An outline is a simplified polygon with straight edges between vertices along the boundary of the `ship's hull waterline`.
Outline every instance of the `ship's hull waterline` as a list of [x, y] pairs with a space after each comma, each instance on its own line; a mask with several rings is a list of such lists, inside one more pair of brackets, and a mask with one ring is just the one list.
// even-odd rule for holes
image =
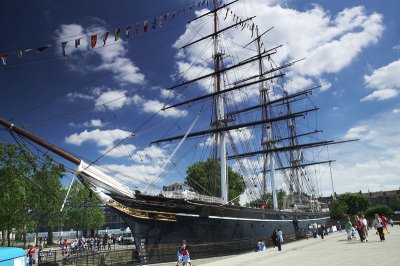
[[157, 201], [149, 201], [148, 205], [142, 199], [135, 208], [132, 200], [122, 202], [120, 198], [118, 202], [114, 201], [110, 206], [120, 213], [128, 224], [134, 236], [137, 250], [136, 259], [146, 263], [156, 263], [176, 260], [178, 244], [184, 239], [190, 244], [191, 258], [200, 258], [232, 254], [256, 249], [258, 240], [263, 239], [269, 242], [271, 234], [275, 228], [280, 228], [284, 233], [286, 240], [295, 240], [296, 231], [303, 231], [312, 223], [325, 224], [329, 219], [329, 213], [308, 212], [285, 212], [233, 206], [208, 205], [182, 200], [171, 200], [171, 206], [166, 198], [157, 204]]

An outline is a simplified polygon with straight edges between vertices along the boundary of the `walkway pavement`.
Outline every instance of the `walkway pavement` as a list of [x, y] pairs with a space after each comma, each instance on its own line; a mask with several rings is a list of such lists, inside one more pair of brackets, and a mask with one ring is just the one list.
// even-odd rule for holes
[[[316, 265], [330, 266], [333, 265], [375, 265], [400, 265], [400, 226], [388, 227], [390, 233], [386, 237], [386, 241], [382, 242], [379, 240], [379, 236], [375, 234], [375, 229], [369, 230], [369, 242], [360, 242], [359, 239], [348, 241], [344, 231], [330, 234], [323, 239], [317, 238], [318, 239], [301, 240], [282, 245], [282, 251], [273, 248], [269, 248], [264, 252], [252, 252], [233, 256], [202, 259], [192, 259], [193, 266], [238, 266], [249, 265], [253, 266], [262, 265], [283, 265], [287, 266], [294, 265], [298, 266], [305, 265], [309, 266]], [[171, 265], [175, 265], [175, 263], [163, 263], [158, 265], [162, 266]]]

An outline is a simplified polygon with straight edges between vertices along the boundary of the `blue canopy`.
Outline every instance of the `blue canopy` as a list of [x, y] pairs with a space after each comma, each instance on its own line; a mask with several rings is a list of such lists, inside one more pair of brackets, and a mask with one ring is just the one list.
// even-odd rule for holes
[[3, 247], [1, 248], [0, 249], [0, 265], [1, 263], [1, 262], [6, 261], [12, 259], [21, 257], [26, 256], [26, 254], [24, 250], [20, 248], [10, 247]]

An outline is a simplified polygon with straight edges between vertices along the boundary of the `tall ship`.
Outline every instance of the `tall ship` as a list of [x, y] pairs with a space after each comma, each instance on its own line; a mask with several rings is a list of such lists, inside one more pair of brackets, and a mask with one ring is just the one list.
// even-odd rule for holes
[[[157, 112], [163, 112], [171, 109], [194, 113], [184, 126], [166, 133], [161, 132], [150, 144], [169, 148], [170, 156], [163, 166], [163, 176], [179, 162], [173, 159], [187, 144], [191, 147], [183, 158], [190, 157], [206, 166], [206, 181], [202, 184], [187, 171], [185, 180], [155, 189], [160, 176], [155, 176], [143, 189], [133, 189], [119, 182], [92, 162], [85, 162], [78, 156], [51, 144], [4, 119], [0, 119], [1, 125], [77, 165], [76, 176], [106, 205], [118, 212], [128, 224], [134, 236], [138, 260], [149, 263], [174, 260], [178, 243], [185, 239], [192, 247], [191, 253], [194, 258], [235, 253], [255, 249], [258, 239], [268, 239], [275, 228], [281, 228], [287, 239], [298, 237], [311, 224], [326, 224], [330, 216], [329, 210], [318, 202], [318, 187], [314, 167], [323, 164], [329, 167], [333, 160], [320, 160], [310, 157], [315, 149], [321, 149], [328, 145], [340, 143], [332, 140], [322, 140], [317, 136], [321, 131], [307, 127], [307, 116], [317, 112], [318, 108], [309, 100], [313, 91], [318, 90], [318, 86], [295, 92], [286, 91], [284, 85], [285, 71], [298, 61], [276, 64], [273, 58], [282, 45], [269, 47], [263, 42], [271, 28], [252, 23], [253, 17], [241, 18], [235, 16], [228, 21], [226, 17], [232, 18], [230, 7], [238, 1], [223, 4], [214, 0], [209, 3], [209, 7], [189, 23], [197, 23], [212, 32], [193, 37], [189, 43], [181, 43], [181, 57], [193, 57], [197, 50], [196, 66], [199, 70], [195, 77], [184, 76], [174, 77], [174, 83], [165, 90], [171, 94], [170, 101]], [[235, 40], [234, 31], [248, 31], [248, 40]], [[244, 185], [239, 195], [230, 192], [230, 186]]]

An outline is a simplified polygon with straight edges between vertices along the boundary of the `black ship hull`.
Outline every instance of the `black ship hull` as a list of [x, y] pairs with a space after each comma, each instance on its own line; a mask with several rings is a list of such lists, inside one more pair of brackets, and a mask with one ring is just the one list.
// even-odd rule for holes
[[280, 228], [284, 233], [285, 242], [296, 239], [296, 233], [304, 231], [312, 223], [325, 224], [329, 219], [329, 213], [309, 212], [288, 212], [241, 207], [228, 205], [207, 204], [199, 202], [147, 196], [136, 200], [120, 199], [109, 206], [118, 211], [128, 224], [134, 236], [137, 250], [136, 259], [144, 263], [154, 263], [172, 261], [176, 260], [177, 248], [179, 243], [184, 239], [190, 244], [191, 258], [200, 258], [232, 254], [256, 249], [258, 240], [262, 239], [269, 243], [271, 234], [275, 228]]

